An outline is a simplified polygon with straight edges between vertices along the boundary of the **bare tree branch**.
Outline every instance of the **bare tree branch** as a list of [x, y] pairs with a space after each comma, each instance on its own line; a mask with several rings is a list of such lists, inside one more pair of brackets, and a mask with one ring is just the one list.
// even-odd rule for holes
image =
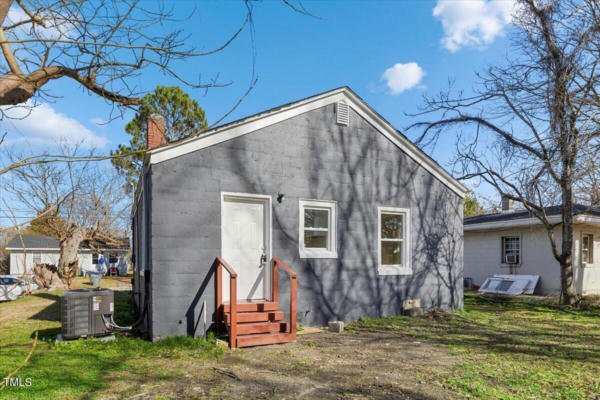
[[[600, 148], [600, 103], [598, 93], [600, 78], [597, 67], [600, 61], [600, 16], [597, 1], [562, 0], [558, 2], [547, 0], [519, 0], [514, 20], [516, 29], [512, 41], [512, 57], [478, 75], [478, 84], [472, 96], [455, 95], [445, 92], [434, 98], [425, 98], [424, 109], [418, 115], [436, 115], [436, 120], [415, 123], [411, 128], [422, 129], [419, 140], [423, 147], [435, 144], [442, 132], [452, 131], [457, 137], [457, 154], [453, 167], [463, 178], [479, 178], [503, 196], [519, 203], [546, 227], [553, 255], [560, 265], [563, 300], [569, 304], [578, 300], [573, 285], [573, 235], [574, 207], [576, 199], [597, 207], [600, 200], [600, 174], [597, 159]], [[561, 222], [552, 222], [546, 213], [547, 206], [561, 205]], [[559, 245], [556, 236], [559, 230], [561, 234]]]

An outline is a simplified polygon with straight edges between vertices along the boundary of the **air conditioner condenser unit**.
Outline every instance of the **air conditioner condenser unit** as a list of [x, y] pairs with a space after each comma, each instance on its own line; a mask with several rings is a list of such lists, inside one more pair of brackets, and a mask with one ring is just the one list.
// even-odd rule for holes
[[82, 289], [78, 290], [72, 290], [64, 292], [61, 299], [61, 305], [62, 339], [66, 340], [75, 339], [83, 337], [95, 337], [109, 335], [111, 332], [107, 327], [103, 317], [110, 318], [114, 313], [114, 292], [109, 289]]

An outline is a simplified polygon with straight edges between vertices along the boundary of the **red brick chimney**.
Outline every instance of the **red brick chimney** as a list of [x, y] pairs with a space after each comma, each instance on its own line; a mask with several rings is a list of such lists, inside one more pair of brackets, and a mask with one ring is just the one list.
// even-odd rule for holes
[[164, 118], [159, 114], [153, 114], [148, 118], [147, 125], [147, 149], [150, 150], [166, 144], [165, 129], [165, 125]]

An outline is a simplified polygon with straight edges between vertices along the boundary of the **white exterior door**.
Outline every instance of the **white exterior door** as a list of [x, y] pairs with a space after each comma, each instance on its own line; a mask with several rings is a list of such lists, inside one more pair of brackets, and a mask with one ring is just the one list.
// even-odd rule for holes
[[[268, 291], [270, 287], [269, 282], [270, 272], [268, 266], [269, 255], [270, 221], [270, 202], [268, 198], [239, 195], [223, 195], [222, 208], [222, 255], [224, 259], [238, 274], [237, 283], [237, 294], [238, 300], [248, 300], [269, 298]], [[223, 301], [229, 301], [229, 274], [224, 270], [223, 275]]]

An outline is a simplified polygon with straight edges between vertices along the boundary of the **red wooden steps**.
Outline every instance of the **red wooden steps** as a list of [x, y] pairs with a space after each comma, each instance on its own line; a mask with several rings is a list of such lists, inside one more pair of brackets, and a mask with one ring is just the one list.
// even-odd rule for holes
[[[239, 312], [237, 315], [237, 323], [262, 322], [273, 322], [280, 321], [284, 318], [284, 313], [279, 311], [274, 311], [270, 312]], [[226, 324], [229, 325], [230, 321], [231, 314], [226, 312], [225, 317]]]
[[266, 334], [243, 335], [237, 336], [237, 347], [244, 347], [262, 345], [275, 344], [282, 343], [286, 343], [296, 340], [288, 333], [268, 333]]
[[[277, 257], [273, 258], [271, 262], [272, 270], [272, 287], [271, 300], [237, 300], [232, 303], [223, 301], [223, 271], [229, 275], [229, 293], [232, 298], [237, 299], [237, 280], [238, 276], [234, 269], [221, 257], [216, 257], [213, 265], [215, 269], [215, 299], [216, 317], [215, 321], [217, 334], [226, 330], [229, 335], [229, 346], [232, 348], [292, 342], [296, 339], [297, 288], [297, 275], [290, 267]], [[284, 314], [279, 308], [278, 298], [279, 294], [279, 284], [278, 273], [280, 269], [290, 276], [290, 285], [289, 322], [283, 322]]]
[[[237, 317], [236, 340], [235, 338], [236, 347], [243, 347], [290, 342], [296, 339], [289, 334], [289, 324], [282, 321], [284, 317], [284, 313], [279, 310], [279, 303], [277, 302], [262, 300], [264, 301], [248, 301], [238, 302], [237, 307]], [[229, 303], [225, 303], [221, 307], [224, 316], [226, 329], [229, 334], [230, 332], [231, 316]]]
[[270, 333], [277, 332], [282, 333], [287, 331], [288, 324], [284, 322], [269, 322], [265, 323], [249, 323], [239, 324], [237, 327], [237, 331], [238, 335], [252, 334], [263, 333]]
[[[238, 301], [236, 307], [238, 312], [251, 312], [274, 311], [279, 311], [279, 303], [277, 302], [258, 300], [247, 300], [245, 301]], [[230, 306], [229, 302], [225, 302], [223, 306], [224, 312], [229, 313], [230, 311]]]

